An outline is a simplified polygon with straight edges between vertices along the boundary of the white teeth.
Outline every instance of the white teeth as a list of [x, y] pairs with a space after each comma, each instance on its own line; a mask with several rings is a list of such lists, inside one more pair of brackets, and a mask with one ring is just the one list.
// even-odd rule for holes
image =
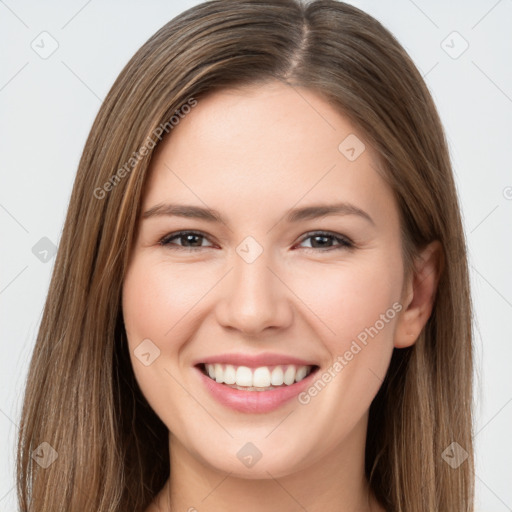
[[284, 382], [284, 373], [282, 367], [278, 366], [276, 366], [273, 370], [271, 376], [271, 384], [274, 386], [279, 386], [283, 384]]
[[302, 380], [311, 373], [312, 366], [305, 366], [287, 365], [283, 366], [250, 368], [245, 366], [240, 366], [226, 365], [217, 363], [215, 364], [205, 364], [206, 373], [214, 380], [219, 383], [223, 383], [232, 387], [255, 388], [254, 390], [258, 390], [273, 389], [273, 387], [285, 385], [291, 385]]
[[270, 373], [269, 369], [266, 367], [261, 367], [254, 370], [253, 377], [252, 386], [262, 388], [270, 386], [271, 382]]
[[223, 372], [222, 365], [219, 364], [215, 364], [214, 368], [215, 376], [215, 380], [220, 383], [224, 382], [223, 377]]
[[294, 384], [295, 380], [296, 371], [294, 366], [288, 366], [284, 374], [284, 384], [289, 385]]
[[236, 370], [234, 366], [230, 365], [226, 365], [224, 371], [223, 379], [225, 384], [229, 384], [231, 385], [236, 383]]
[[303, 366], [298, 368], [295, 377], [295, 381], [298, 382], [306, 377], [307, 373], [307, 368]]
[[241, 366], [237, 368], [236, 373], [236, 385], [241, 386], [253, 386], [252, 381], [253, 379], [251, 370], [247, 367]]

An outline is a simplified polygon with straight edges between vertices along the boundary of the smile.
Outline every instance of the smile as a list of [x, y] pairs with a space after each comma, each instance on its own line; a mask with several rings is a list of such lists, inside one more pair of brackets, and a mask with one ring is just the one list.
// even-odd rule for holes
[[212, 364], [200, 363], [195, 366], [201, 380], [209, 393], [222, 405], [240, 412], [249, 413], [263, 413], [272, 411], [282, 406], [308, 387], [319, 367], [315, 365], [284, 365], [251, 367], [219, 363]]
[[255, 368], [250, 368], [246, 366], [236, 366], [228, 364], [216, 364], [204, 364], [204, 373], [214, 380], [218, 383], [228, 385], [233, 388], [249, 391], [263, 391], [273, 389], [280, 386], [289, 386], [302, 380], [310, 374], [312, 370], [313, 366], [281, 365], [271, 367], [267, 366], [263, 366]]

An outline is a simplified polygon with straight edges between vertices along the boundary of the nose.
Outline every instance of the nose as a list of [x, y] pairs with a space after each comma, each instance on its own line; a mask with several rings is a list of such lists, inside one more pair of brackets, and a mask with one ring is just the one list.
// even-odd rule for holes
[[274, 268], [265, 251], [254, 261], [249, 263], [239, 256], [235, 255], [232, 269], [223, 281], [223, 285], [221, 289], [222, 298], [217, 302], [216, 315], [217, 320], [222, 327], [234, 329], [252, 337], [272, 328], [273, 330], [286, 328], [292, 323], [293, 317], [292, 293], [286, 285], [285, 281]]

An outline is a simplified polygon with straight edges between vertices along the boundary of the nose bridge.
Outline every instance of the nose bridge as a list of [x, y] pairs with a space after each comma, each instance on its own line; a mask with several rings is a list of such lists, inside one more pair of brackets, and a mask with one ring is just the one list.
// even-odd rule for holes
[[232, 260], [232, 270], [226, 281], [217, 314], [219, 322], [223, 325], [232, 327], [249, 334], [255, 334], [269, 327], [284, 327], [291, 321], [292, 315], [287, 289], [270, 269], [275, 267], [271, 251], [266, 251], [254, 240], [249, 237], [238, 246]]

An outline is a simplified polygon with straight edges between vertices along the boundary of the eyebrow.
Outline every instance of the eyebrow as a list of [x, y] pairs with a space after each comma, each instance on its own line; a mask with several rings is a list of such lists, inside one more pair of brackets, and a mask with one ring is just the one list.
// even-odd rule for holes
[[[343, 202], [341, 203], [315, 205], [291, 209], [285, 217], [287, 222], [290, 223], [313, 219], [330, 215], [356, 215], [375, 225], [374, 221], [367, 212], [349, 203]], [[158, 216], [175, 216], [205, 220], [205, 221], [227, 224], [225, 220], [217, 210], [190, 205], [172, 204], [159, 204], [152, 207], [142, 214], [142, 219], [146, 219]]]

